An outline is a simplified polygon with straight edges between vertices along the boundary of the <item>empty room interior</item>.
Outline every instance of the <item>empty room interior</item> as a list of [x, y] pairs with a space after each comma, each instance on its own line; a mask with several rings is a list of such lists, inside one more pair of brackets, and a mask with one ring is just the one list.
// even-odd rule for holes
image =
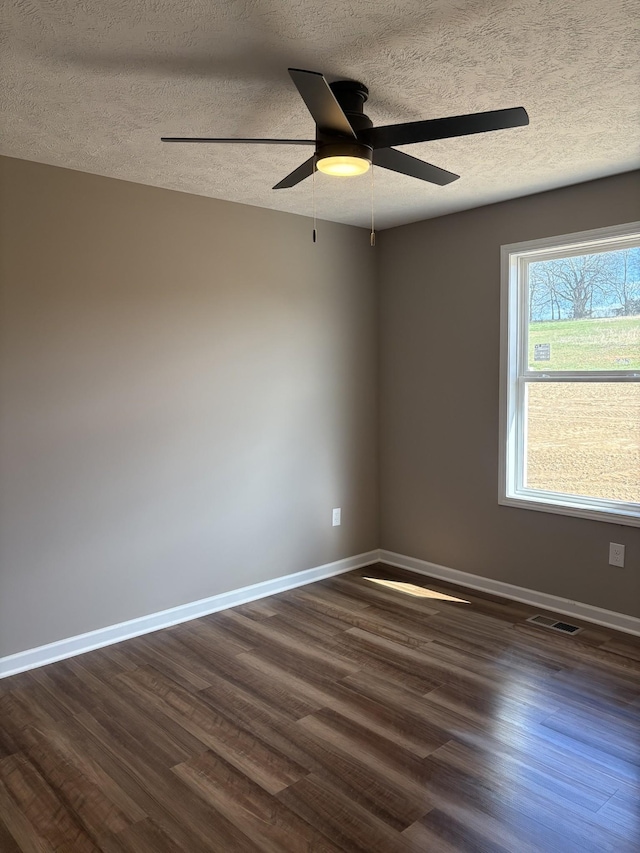
[[320, 853], [571, 853], [640, 851], [640, 97], [638, 3], [586, 0], [338, 2], [56, 2], [9, 0], [4, 9], [0, 92], [0, 853]]

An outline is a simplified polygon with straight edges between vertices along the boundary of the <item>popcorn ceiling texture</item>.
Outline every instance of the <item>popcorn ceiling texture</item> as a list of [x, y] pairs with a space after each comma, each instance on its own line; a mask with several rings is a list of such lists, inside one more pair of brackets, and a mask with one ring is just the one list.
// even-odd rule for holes
[[[518, 2], [479, 0], [367, 0], [216, 0], [5, 0], [0, 41], [2, 92], [0, 154], [308, 216], [312, 211], [311, 180], [289, 190], [273, 191], [271, 187], [306, 158], [311, 148], [263, 146], [172, 146], [159, 143], [161, 134], [311, 138], [315, 126], [287, 74], [287, 66], [323, 71], [328, 79], [355, 78], [371, 89], [366, 111], [376, 125], [524, 105], [530, 114], [530, 127], [403, 147], [404, 151], [462, 175], [457, 183], [441, 188], [376, 168], [374, 177], [377, 226], [388, 227], [628, 170], [639, 166], [640, 89], [638, 57], [639, 0], [522, 0]], [[319, 174], [315, 182], [318, 217], [364, 226], [370, 222], [371, 177], [337, 180]]]

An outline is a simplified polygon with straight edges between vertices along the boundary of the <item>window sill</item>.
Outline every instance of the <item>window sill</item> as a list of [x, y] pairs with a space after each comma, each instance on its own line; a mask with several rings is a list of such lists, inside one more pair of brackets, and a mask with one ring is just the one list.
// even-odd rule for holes
[[501, 505], [524, 509], [557, 514], [628, 526], [640, 527], [640, 510], [636, 513], [625, 510], [617, 510], [607, 507], [598, 508], [594, 506], [585, 506], [569, 499], [551, 499], [547, 497], [542, 498], [530, 496], [518, 496], [500, 495], [498, 502]]

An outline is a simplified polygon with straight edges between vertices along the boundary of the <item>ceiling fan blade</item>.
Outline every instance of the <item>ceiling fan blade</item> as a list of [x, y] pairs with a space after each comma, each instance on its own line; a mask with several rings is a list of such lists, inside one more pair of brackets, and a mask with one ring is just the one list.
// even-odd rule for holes
[[522, 107], [518, 107], [466, 115], [377, 127], [360, 131], [359, 140], [377, 149], [473, 134], [529, 125], [529, 120], [526, 110]]
[[288, 68], [289, 73], [300, 94], [320, 131], [324, 133], [339, 134], [354, 138], [356, 134], [323, 75], [318, 72], [307, 71], [300, 69]]
[[460, 176], [413, 157], [402, 152], [389, 148], [375, 149], [373, 156], [374, 165], [438, 185], [443, 186], [457, 180]]
[[314, 155], [302, 164], [272, 188], [274, 189], [291, 188], [313, 174], [315, 165], [315, 155]]
[[266, 139], [242, 138], [207, 138], [161, 137], [161, 142], [178, 143], [232, 143], [255, 144], [271, 144], [294, 145], [316, 145], [315, 140]]

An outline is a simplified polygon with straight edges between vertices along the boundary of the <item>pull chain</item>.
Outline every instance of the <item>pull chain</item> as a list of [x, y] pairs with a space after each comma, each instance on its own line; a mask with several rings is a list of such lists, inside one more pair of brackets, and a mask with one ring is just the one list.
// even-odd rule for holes
[[316, 158], [314, 154], [313, 168], [312, 175], [312, 195], [313, 217], [313, 243], [315, 244], [317, 241], [316, 216], [316, 198], [315, 191], [316, 169]]
[[370, 244], [373, 248], [375, 246], [376, 240], [374, 218], [374, 167], [372, 162], [370, 172], [371, 170], [371, 181], [370, 185], [371, 189], [371, 225]]

